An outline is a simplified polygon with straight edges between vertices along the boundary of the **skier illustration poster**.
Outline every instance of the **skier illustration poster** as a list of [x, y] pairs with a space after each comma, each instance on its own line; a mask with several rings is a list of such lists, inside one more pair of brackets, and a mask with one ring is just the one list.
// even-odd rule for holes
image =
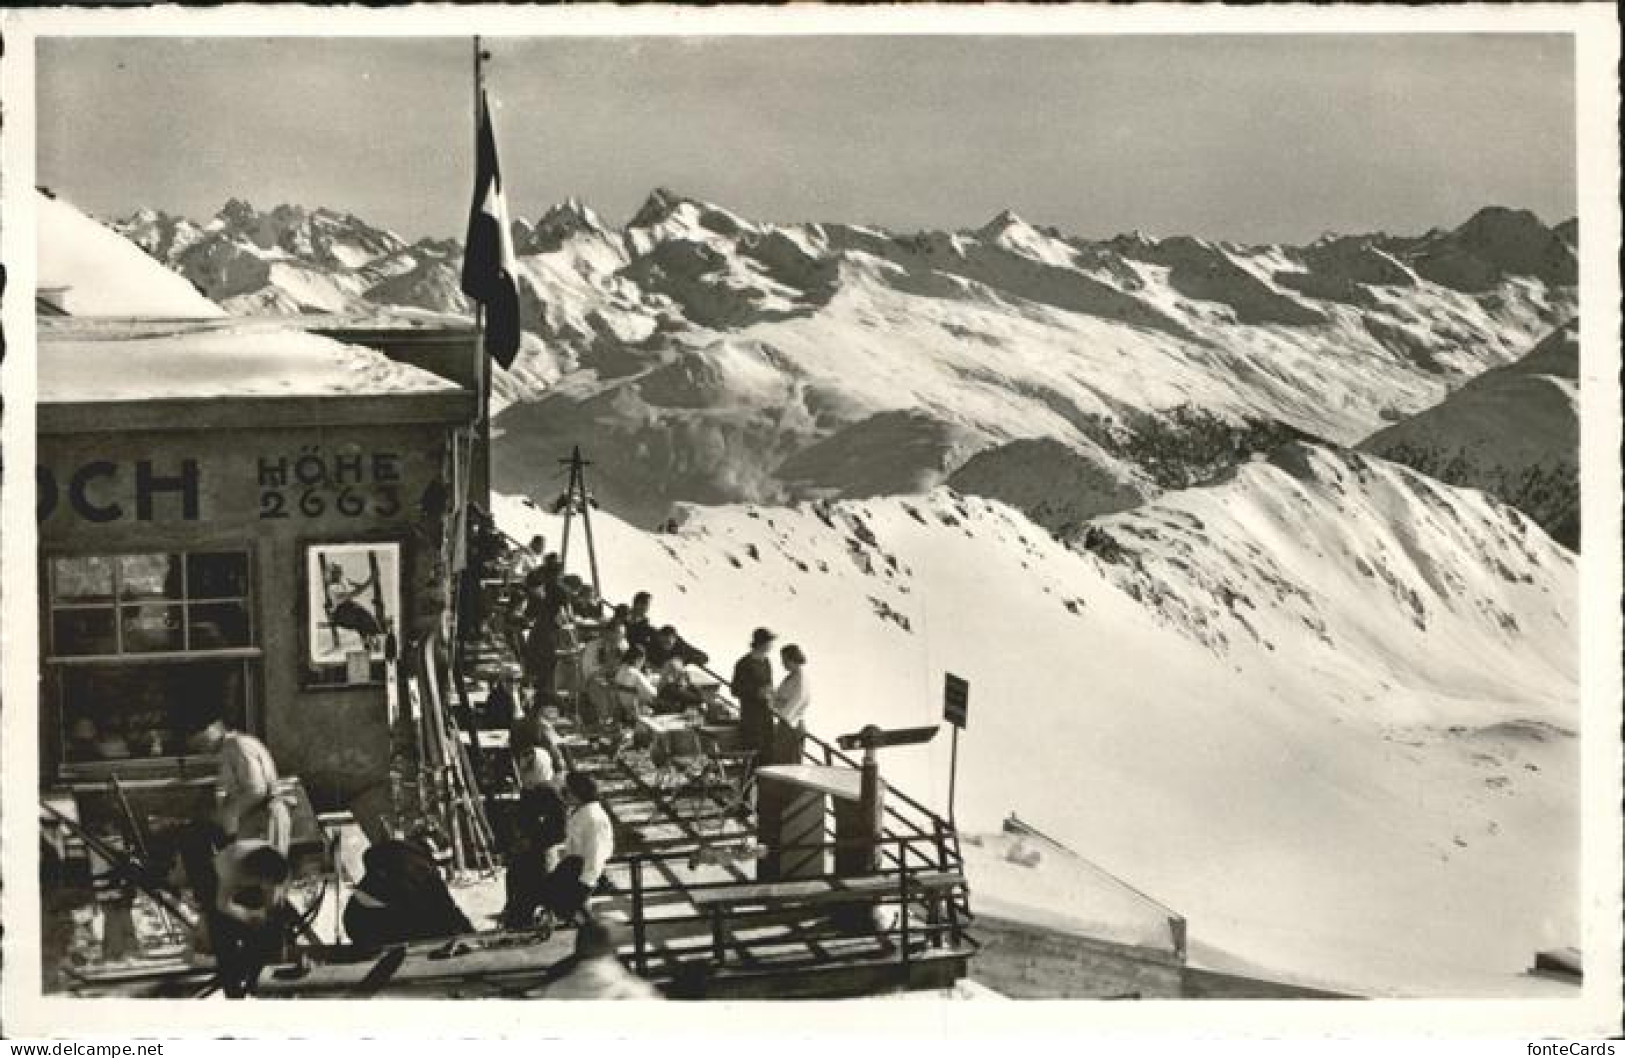
[[385, 659], [385, 639], [393, 633], [399, 641], [400, 623], [399, 543], [344, 543], [312, 545], [306, 549], [306, 579], [308, 606], [307, 648], [309, 665], [317, 669], [348, 665], [363, 657], [367, 666]]

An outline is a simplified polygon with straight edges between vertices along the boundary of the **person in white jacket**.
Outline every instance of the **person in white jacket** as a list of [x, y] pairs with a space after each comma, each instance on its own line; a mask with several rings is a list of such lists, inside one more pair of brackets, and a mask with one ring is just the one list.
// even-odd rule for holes
[[789, 644], [780, 651], [781, 660], [786, 670], [786, 675], [774, 692], [771, 703], [773, 711], [781, 722], [776, 729], [774, 762], [781, 764], [800, 764], [805, 730], [805, 717], [811, 702], [810, 685], [806, 673], [807, 657], [797, 644]]
[[570, 807], [562, 858], [544, 883], [543, 905], [555, 918], [569, 920], [583, 909], [587, 898], [596, 887], [614, 850], [613, 826], [599, 799], [596, 782], [585, 773], [571, 772], [564, 779], [565, 796]]
[[624, 723], [635, 723], [638, 717], [651, 711], [658, 696], [658, 690], [642, 669], [645, 657], [642, 647], [632, 646], [623, 654], [612, 679], [612, 684], [616, 694], [619, 718]]

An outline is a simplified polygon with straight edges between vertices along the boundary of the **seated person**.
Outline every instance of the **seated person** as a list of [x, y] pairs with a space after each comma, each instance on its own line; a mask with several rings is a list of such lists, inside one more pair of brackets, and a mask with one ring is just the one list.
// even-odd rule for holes
[[594, 672], [584, 683], [581, 704], [581, 719], [586, 730], [600, 730], [615, 723], [618, 713], [617, 693], [612, 680], [616, 668], [612, 667]]
[[562, 771], [564, 763], [556, 731], [543, 715], [548, 705], [557, 706], [557, 696], [536, 696], [523, 715], [513, 722], [510, 728], [510, 753], [523, 791], [554, 782], [556, 775]]
[[674, 626], [665, 625], [652, 638], [646, 650], [648, 668], [656, 670], [663, 669], [669, 659], [677, 658], [685, 665], [704, 666], [708, 661], [708, 655], [684, 641]]
[[596, 781], [584, 773], [572, 772], [565, 777], [564, 790], [566, 803], [570, 806], [562, 858], [545, 880], [542, 887], [543, 907], [557, 919], [570, 919], [583, 910], [587, 899], [602, 881], [604, 869], [614, 850], [613, 827], [600, 801]]
[[619, 721], [626, 723], [636, 723], [640, 715], [651, 710], [658, 696], [658, 691], [643, 671], [644, 653], [640, 647], [632, 646], [623, 654], [612, 681], [617, 693]]
[[547, 553], [545, 538], [539, 534], [532, 537], [529, 543], [522, 548], [514, 555], [512, 568], [515, 576], [522, 578], [539, 569]]
[[653, 639], [653, 628], [650, 615], [652, 598], [649, 592], [638, 592], [633, 598], [631, 606], [626, 615], [627, 637], [631, 646], [647, 647]]
[[413, 841], [389, 840], [370, 846], [364, 855], [365, 874], [356, 887], [344, 911], [344, 928], [353, 944], [371, 948], [417, 940], [426, 940], [472, 932], [473, 928], [453, 898], [427, 850]]
[[679, 657], [673, 656], [666, 661], [659, 674], [657, 703], [655, 707], [658, 712], [680, 712], [704, 706], [704, 696], [691, 677], [687, 666]]
[[92, 719], [82, 715], [71, 724], [67, 753], [68, 760], [93, 760], [101, 758], [100, 733]]
[[240, 998], [251, 993], [265, 964], [283, 959], [292, 941], [297, 918], [287, 902], [287, 883], [291, 872], [287, 858], [268, 841], [244, 838], [227, 844], [215, 857], [216, 898], [207, 918], [220, 984], [227, 997]]
[[520, 798], [514, 843], [506, 858], [505, 886], [506, 901], [499, 917], [504, 928], [519, 930], [531, 928], [547, 896], [548, 877], [562, 855], [562, 845], [566, 836], [566, 806], [554, 785], [547, 785], [525, 791]]
[[511, 676], [504, 671], [496, 677], [481, 711], [482, 726], [501, 727], [509, 727], [522, 715], [513, 688]]
[[612, 620], [593, 632], [581, 655], [580, 663], [583, 680], [590, 680], [601, 674], [612, 675], [621, 657], [630, 646], [626, 639], [623, 626]]

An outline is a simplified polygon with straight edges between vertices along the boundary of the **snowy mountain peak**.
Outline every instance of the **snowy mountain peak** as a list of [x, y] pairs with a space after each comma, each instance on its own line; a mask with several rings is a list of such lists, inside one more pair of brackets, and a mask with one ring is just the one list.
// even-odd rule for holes
[[1579, 280], [1576, 241], [1543, 224], [1533, 212], [1498, 206], [1484, 207], [1454, 230], [1432, 232], [1407, 249], [1413, 258], [1413, 268], [1426, 279], [1466, 292], [1486, 291], [1508, 276], [1534, 277], [1553, 284], [1572, 286]]
[[695, 203], [693, 200], [664, 187], [655, 187], [628, 223], [629, 228], [651, 227], [659, 224], [666, 220], [681, 206], [686, 203]]
[[546, 253], [557, 249], [570, 239], [580, 236], [612, 237], [610, 230], [595, 211], [573, 196], [563, 202], [550, 207], [542, 217], [524, 231], [523, 238], [519, 234], [520, 222], [516, 221], [516, 250], [521, 254]]
[[232, 222], [241, 222], [251, 219], [257, 215], [257, 211], [253, 205], [247, 201], [234, 196], [228, 199], [217, 213], [217, 218]]
[[978, 230], [977, 234], [985, 238], [994, 238], [1007, 231], [1014, 230], [1030, 229], [1029, 225], [1013, 209], [1007, 208], [1002, 210], [997, 214], [986, 224]]

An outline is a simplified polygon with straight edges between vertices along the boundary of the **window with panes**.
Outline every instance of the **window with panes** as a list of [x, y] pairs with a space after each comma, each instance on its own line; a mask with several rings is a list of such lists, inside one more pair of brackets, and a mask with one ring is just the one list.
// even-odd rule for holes
[[48, 693], [56, 693], [63, 767], [93, 767], [100, 762], [155, 761], [192, 755], [186, 736], [201, 718], [218, 715], [239, 726], [247, 722], [259, 651], [252, 601], [252, 567], [247, 551], [209, 551], [50, 556], [44, 572], [46, 617], [43, 644], [49, 679]]

